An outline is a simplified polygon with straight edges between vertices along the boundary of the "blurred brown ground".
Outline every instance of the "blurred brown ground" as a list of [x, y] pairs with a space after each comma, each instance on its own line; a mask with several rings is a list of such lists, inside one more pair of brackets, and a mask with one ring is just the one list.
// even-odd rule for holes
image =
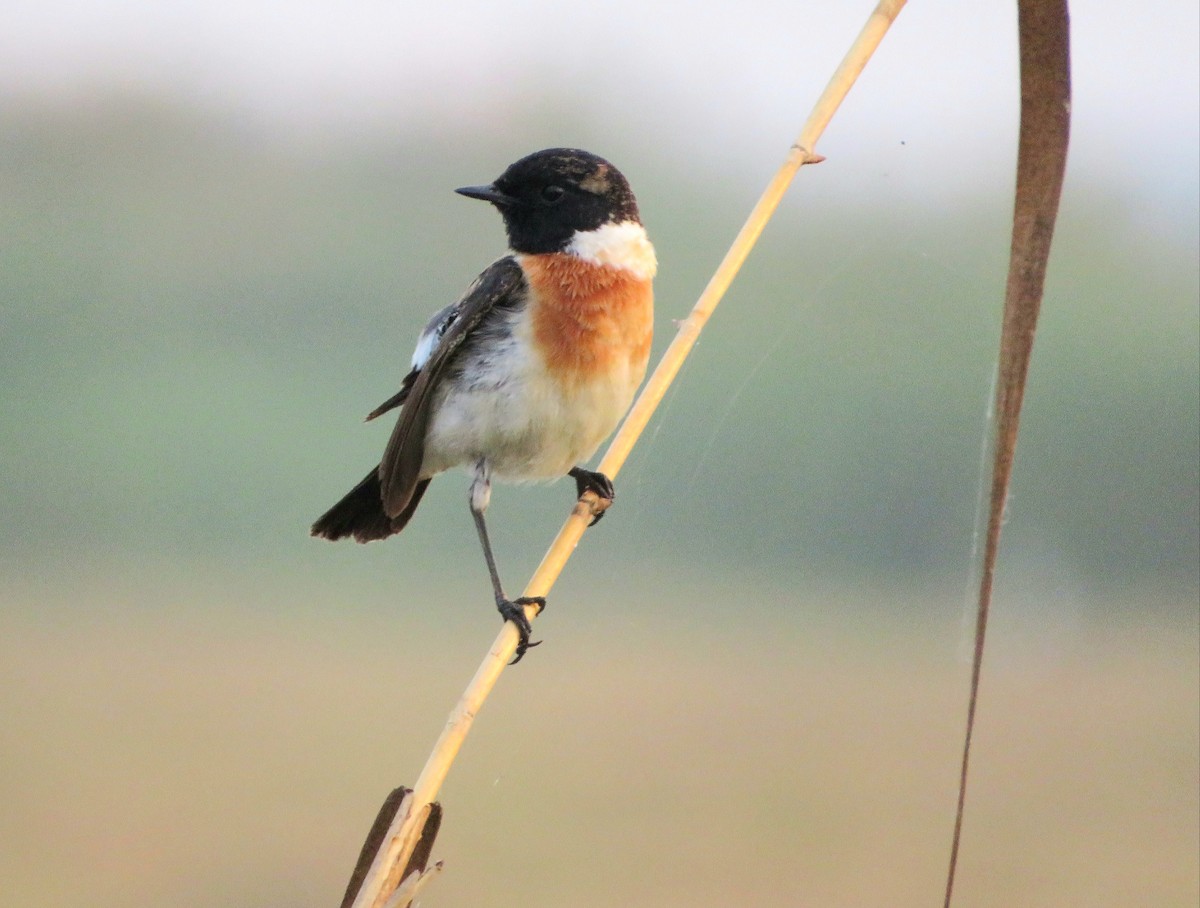
[[[911, 906], [939, 904], [952, 816], [966, 681], [965, 640], [958, 622], [906, 624], [920, 603], [884, 596], [796, 597], [773, 590], [745, 621], [688, 620], [688, 611], [647, 600], [606, 620], [572, 590], [538, 626], [548, 643], [504, 679], [482, 714], [442, 796], [448, 814], [435, 854], [448, 864], [425, 904], [511, 906]], [[244, 601], [203, 602], [184, 592], [163, 613], [133, 612], [125, 591], [74, 610], [28, 601], [11, 585], [4, 595], [12, 620], [0, 644], [3, 759], [0, 867], [5, 905], [174, 906], [327, 906], [335, 904], [376, 807], [391, 786], [413, 781], [447, 713], [494, 634], [491, 615], [466, 622], [461, 602], [448, 622], [352, 612], [290, 615], [252, 588]], [[1008, 603], [1000, 599], [985, 674], [958, 894], [962, 906], [1189, 906], [1198, 896], [1198, 682], [1196, 626], [1167, 620], [1117, 621], [1103, 627], [1055, 626], [1060, 603]], [[1020, 607], [1045, 616], [1034, 636], [1008, 618]], [[736, 604], [737, 589], [705, 590]], [[672, 598], [701, 594], [674, 586]]]

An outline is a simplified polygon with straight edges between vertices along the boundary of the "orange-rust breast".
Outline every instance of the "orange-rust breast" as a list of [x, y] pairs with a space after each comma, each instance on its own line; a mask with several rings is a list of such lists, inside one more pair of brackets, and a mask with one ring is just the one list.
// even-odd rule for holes
[[568, 253], [522, 256], [522, 263], [532, 291], [530, 301], [533, 339], [550, 373], [563, 382], [586, 382], [618, 371], [626, 375], [632, 370], [635, 382], [639, 382], [649, 356], [653, 327], [653, 283], [623, 268], [590, 263]]

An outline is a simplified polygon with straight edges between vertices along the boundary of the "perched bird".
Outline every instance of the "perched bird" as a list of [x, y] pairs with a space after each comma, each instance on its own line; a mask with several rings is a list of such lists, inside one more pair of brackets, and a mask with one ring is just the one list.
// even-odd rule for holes
[[418, 338], [410, 369], [397, 393], [369, 414], [368, 421], [400, 406], [401, 412], [379, 465], [312, 526], [312, 534], [332, 541], [351, 536], [363, 543], [399, 533], [409, 522], [433, 476], [460, 465], [471, 471], [470, 505], [502, 620], [513, 621], [520, 635], [514, 663], [526, 653], [531, 629], [523, 605], [545, 606], [543, 597], [508, 599], [503, 590], [484, 521], [493, 478], [517, 481], [546, 480], [570, 474], [580, 498], [589, 490], [598, 497], [593, 524], [615, 497], [610, 478], [582, 467], [625, 414], [644, 375], [652, 342], [653, 280], [658, 264], [627, 180], [610, 162], [579, 149], [553, 148], [519, 159], [491, 184], [457, 189], [457, 193], [494, 204], [503, 219], [511, 251], [488, 267], [457, 302], [434, 315]]

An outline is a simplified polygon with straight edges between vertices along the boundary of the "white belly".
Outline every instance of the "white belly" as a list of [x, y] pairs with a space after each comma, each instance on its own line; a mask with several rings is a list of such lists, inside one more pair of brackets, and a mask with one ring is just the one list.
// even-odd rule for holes
[[603, 440], [611, 434], [630, 405], [644, 370], [618, 369], [585, 382], [561, 383], [546, 372], [545, 364], [530, 353], [525, 313], [514, 313], [513, 331], [502, 350], [493, 345], [486, 360], [481, 358], [465, 367], [461, 375], [447, 381], [436, 394], [425, 442], [422, 476], [427, 477], [460, 465], [471, 467], [482, 458], [487, 460], [495, 477], [518, 481], [556, 478], [591, 458]]

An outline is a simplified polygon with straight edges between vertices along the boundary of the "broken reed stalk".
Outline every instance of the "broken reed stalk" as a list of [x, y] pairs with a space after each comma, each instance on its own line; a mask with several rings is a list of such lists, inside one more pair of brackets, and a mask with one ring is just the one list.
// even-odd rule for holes
[[960, 771], [959, 788], [943, 908], [951, 907], [962, 834], [970, 759], [981, 681], [982, 664], [995, 570], [1019, 431], [1020, 416], [1066, 164], [1071, 120], [1070, 30], [1067, 0], [1018, 0], [1021, 112], [1012, 239], [1004, 305], [994, 404], [993, 465], [987, 528], [980, 575], [972, 669]]
[[[710, 317], [777, 207], [800, 166], [824, 160], [813, 152], [814, 146], [907, 0], [881, 0], [822, 93], [783, 163], [763, 193], [724, 258], [643, 389], [597, 469], [611, 478], [617, 475]], [[515, 627], [506, 622], [447, 722], [405, 805], [400, 809], [358, 891], [353, 908], [378, 908], [403, 902], [389, 898], [401, 883], [411, 850], [420, 839], [423, 822], [481, 706], [514, 653], [518, 637]], [[587, 502], [578, 502], [521, 595], [546, 597], [589, 524], [593, 512]], [[530, 621], [536, 617], [536, 609], [526, 608]]]

